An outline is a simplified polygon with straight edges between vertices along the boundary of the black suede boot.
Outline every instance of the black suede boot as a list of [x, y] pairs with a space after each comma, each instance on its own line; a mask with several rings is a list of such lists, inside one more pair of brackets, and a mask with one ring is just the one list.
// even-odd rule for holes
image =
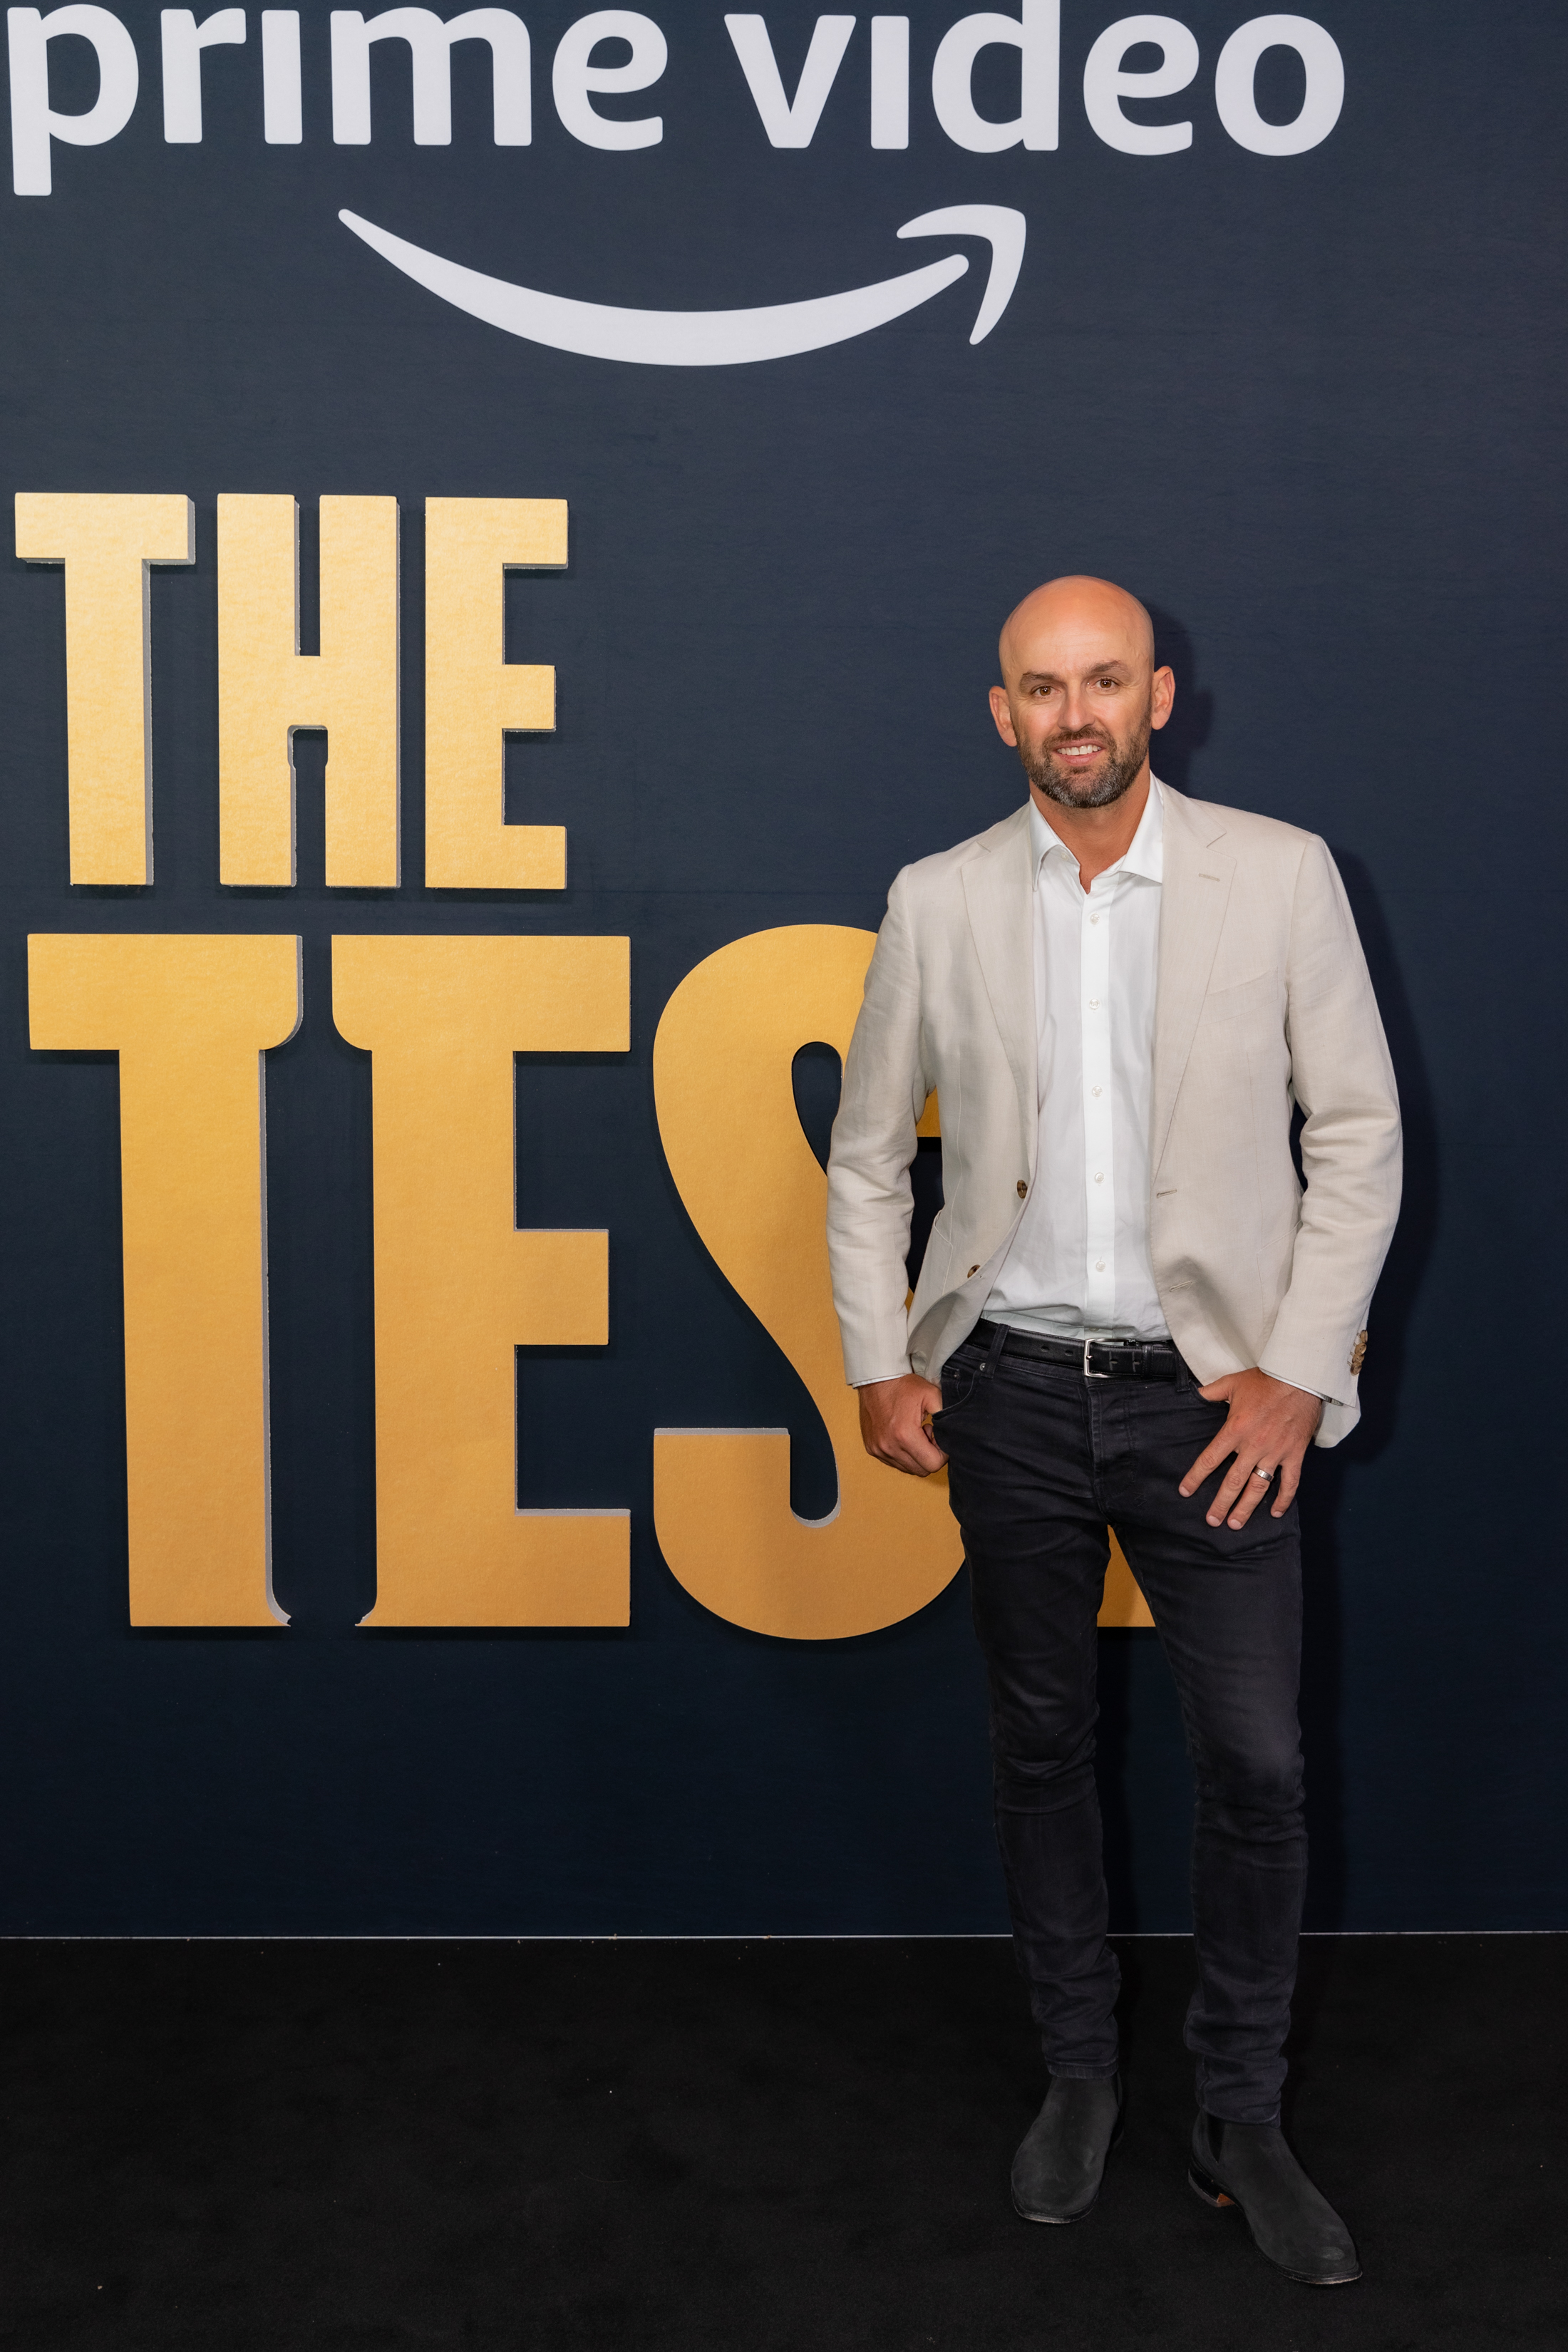
[[1106, 2164], [1121, 2134], [1121, 2089], [1120, 2076], [1108, 2082], [1054, 2077], [1040, 2113], [1018, 2148], [1012, 2169], [1012, 2194], [1016, 2210], [1026, 2221], [1052, 2224], [1067, 2224], [1086, 2217], [1097, 2200]]
[[1200, 2112], [1194, 2128], [1188, 2183], [1204, 2201], [1217, 2208], [1235, 2203], [1240, 2210], [1260, 2252], [1297, 2281], [1324, 2287], [1352, 2283], [1363, 2274], [1354, 2246], [1345, 2224], [1304, 2173], [1279, 2127], [1221, 2121]]

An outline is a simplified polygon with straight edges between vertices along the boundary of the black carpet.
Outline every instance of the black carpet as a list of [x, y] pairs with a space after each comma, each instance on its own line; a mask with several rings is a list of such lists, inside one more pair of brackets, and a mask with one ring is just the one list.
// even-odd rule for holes
[[1255, 2254], [1238, 2215], [1207, 2211], [1184, 2185], [1191, 2080], [1180, 2037], [1192, 1956], [1182, 1940], [1124, 1940], [1129, 2130], [1096, 2213], [1073, 2229], [1029, 2228], [1009, 2210], [1008, 2162], [1044, 2088], [1010, 1949], [1002, 1942], [647, 1944], [14, 1944], [0, 1950], [4, 2176], [0, 2185], [0, 2344], [177, 2352], [422, 2352], [422, 2347], [771, 2347], [1181, 2352], [1432, 2352], [1568, 2345], [1562, 2123], [1568, 1938], [1314, 1939], [1305, 1952], [1289, 2123], [1300, 2154], [1355, 2230], [1367, 2278], [1330, 2294], [1292, 2285]]

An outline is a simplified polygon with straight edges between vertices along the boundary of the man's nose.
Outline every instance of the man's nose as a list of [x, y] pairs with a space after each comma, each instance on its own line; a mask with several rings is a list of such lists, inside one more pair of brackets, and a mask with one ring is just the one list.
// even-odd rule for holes
[[1082, 688], [1075, 688], [1069, 687], [1066, 692], [1058, 723], [1065, 731], [1083, 730], [1091, 725], [1093, 718], [1087, 695]]

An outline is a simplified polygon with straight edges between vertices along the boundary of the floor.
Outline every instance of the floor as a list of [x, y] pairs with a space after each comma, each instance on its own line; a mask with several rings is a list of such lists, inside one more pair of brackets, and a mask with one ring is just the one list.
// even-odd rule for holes
[[1044, 2088], [1021, 1990], [1005, 1942], [5, 1944], [0, 1950], [0, 2346], [160, 2352], [423, 2352], [423, 2347], [696, 2347], [1093, 2352], [1150, 2347], [1178, 2352], [1483, 2352], [1568, 2346], [1563, 2054], [1568, 1937], [1312, 1939], [1304, 1954], [1289, 2126], [1303, 2160], [1353, 2226], [1367, 2276], [1337, 2293], [1295, 2286], [1256, 2254], [1238, 2214], [1206, 2210], [1184, 2183], [1191, 2090], [1180, 2025], [1193, 1964], [1184, 1939], [1123, 1939], [1129, 2129], [1095, 2214], [1073, 2229], [1028, 2228], [1010, 2212], [1007, 2167]]

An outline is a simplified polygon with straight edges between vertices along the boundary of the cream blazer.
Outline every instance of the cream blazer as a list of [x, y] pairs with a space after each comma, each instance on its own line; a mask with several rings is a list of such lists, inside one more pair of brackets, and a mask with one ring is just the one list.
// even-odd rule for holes
[[[1359, 1420], [1357, 1384], [1371, 1298], [1398, 1215], [1402, 1141], [1394, 1079], [1373, 990], [1342, 881], [1321, 839], [1273, 819], [1194, 801], [1166, 787], [1151, 1141], [1150, 1252], [1158, 1295], [1175, 1344], [1203, 1382], [1252, 1365], [1328, 1399], [1317, 1443], [1336, 1444]], [[987, 832], [904, 868], [893, 883], [847, 1060], [828, 1169], [828, 1245], [847, 1375], [853, 1385], [912, 1370], [932, 1380], [977, 1320], [1034, 1176], [1038, 1116], [1030, 837], [1027, 804]], [[911, 1302], [905, 1276], [917, 1120], [934, 1089], [942, 1135], [944, 1197]], [[1300, 1107], [1304, 1192], [1291, 1155], [1292, 1110]]]

